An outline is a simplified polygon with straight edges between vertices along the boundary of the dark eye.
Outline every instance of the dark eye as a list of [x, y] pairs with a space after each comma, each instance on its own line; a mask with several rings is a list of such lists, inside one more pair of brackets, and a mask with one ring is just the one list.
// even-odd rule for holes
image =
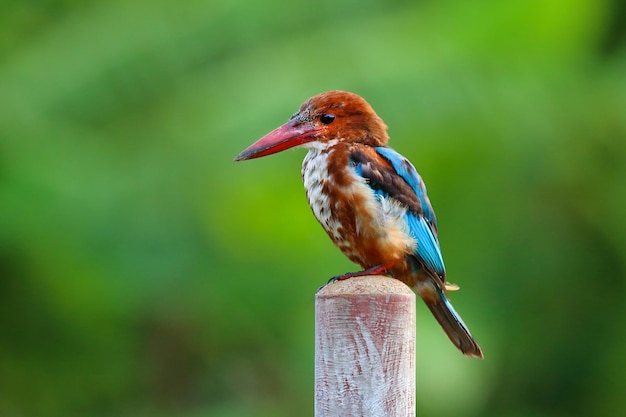
[[325, 114], [321, 116], [320, 115], [320, 120], [323, 124], [327, 124], [327, 125], [331, 123], [335, 120], [335, 115], [331, 114]]

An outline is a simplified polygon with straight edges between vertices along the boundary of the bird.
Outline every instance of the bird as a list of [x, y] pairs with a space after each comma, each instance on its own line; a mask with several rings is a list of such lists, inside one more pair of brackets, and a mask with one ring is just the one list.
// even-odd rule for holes
[[334, 243], [348, 259], [360, 266], [362, 270], [333, 277], [333, 281], [368, 275], [388, 275], [403, 282], [414, 290], [427, 306], [452, 343], [466, 356], [483, 358], [482, 350], [448, 299], [448, 291], [457, 290], [457, 285], [448, 283], [438, 237], [437, 220], [428, 196], [425, 184], [411, 162], [388, 145], [387, 126], [363, 97], [351, 92], [335, 90], [322, 93], [306, 100], [289, 120], [242, 151], [234, 160], [241, 161], [267, 156], [292, 148], [303, 148], [308, 150], [302, 165], [301, 173], [308, 202], [316, 218]]

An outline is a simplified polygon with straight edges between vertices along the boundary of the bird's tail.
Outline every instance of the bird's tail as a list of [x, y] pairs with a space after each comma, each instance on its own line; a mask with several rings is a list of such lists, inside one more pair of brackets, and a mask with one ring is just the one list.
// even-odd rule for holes
[[[428, 296], [420, 294], [421, 291], [417, 291], [446, 334], [455, 346], [466, 356], [473, 357], [483, 358], [483, 354], [479, 346], [472, 336], [467, 327], [450, 302], [440, 287], [431, 281], [424, 286], [428, 287]], [[436, 295], [432, 292], [433, 286], [436, 291]], [[423, 286], [423, 290], [427, 290]]]

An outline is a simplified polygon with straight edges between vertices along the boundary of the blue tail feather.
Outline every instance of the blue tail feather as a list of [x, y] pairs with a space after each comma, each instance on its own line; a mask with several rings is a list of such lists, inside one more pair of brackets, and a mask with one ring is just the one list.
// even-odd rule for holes
[[424, 300], [429, 309], [453, 344], [465, 355], [482, 358], [483, 354], [479, 346], [473, 338], [467, 327], [461, 318], [445, 295], [443, 291], [439, 286], [435, 284], [439, 298], [435, 302]]

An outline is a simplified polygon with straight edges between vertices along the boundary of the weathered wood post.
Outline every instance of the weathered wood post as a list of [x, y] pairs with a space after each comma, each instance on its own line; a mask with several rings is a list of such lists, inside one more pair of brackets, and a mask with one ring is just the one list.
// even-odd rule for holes
[[336, 282], [323, 288], [317, 293], [315, 301], [316, 332], [315, 341], [315, 417], [415, 417], [415, 294], [406, 285], [395, 279], [379, 276], [365, 276]]

